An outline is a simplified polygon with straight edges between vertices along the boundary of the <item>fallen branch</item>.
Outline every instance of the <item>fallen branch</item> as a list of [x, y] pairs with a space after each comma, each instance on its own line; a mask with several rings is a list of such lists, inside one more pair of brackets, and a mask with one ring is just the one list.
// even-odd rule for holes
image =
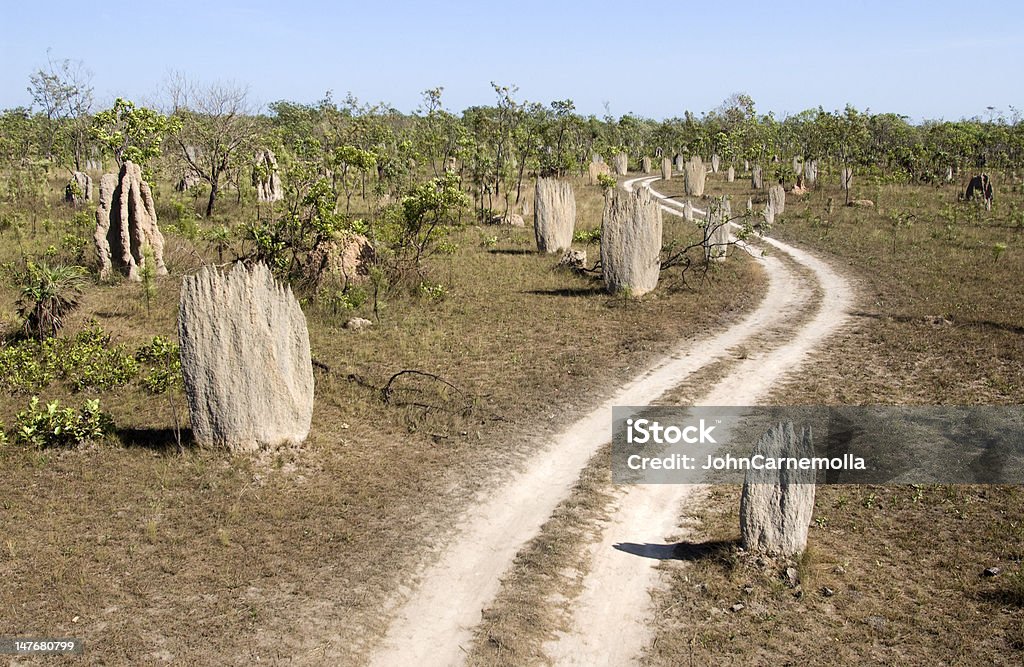
[[441, 383], [457, 392], [461, 395], [465, 395], [464, 391], [441, 377], [432, 373], [411, 369], [404, 369], [391, 376], [391, 377], [381, 391], [383, 400], [386, 404], [390, 404], [394, 392], [393, 385], [396, 380], [401, 377], [406, 375], [410, 375], [428, 378]]

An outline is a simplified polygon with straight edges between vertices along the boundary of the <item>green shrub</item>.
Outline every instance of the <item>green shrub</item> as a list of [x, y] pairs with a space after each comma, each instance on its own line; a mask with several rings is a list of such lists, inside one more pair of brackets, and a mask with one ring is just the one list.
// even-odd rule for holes
[[353, 311], [361, 307], [368, 299], [368, 295], [365, 289], [358, 286], [350, 286], [346, 289], [328, 290], [323, 290], [318, 296], [318, 300], [319, 304], [322, 308], [330, 310], [333, 315], [344, 314]]
[[136, 361], [143, 363], [163, 363], [163, 361], [171, 357], [178, 358], [178, 346], [162, 336], [154, 336], [152, 340], [138, 349], [135, 354]]
[[13, 345], [0, 345], [0, 390], [10, 394], [36, 391], [48, 385], [53, 380], [53, 373], [41, 359], [37, 351], [38, 346], [32, 342]]
[[442, 283], [433, 283], [426, 281], [419, 283], [418, 290], [419, 295], [427, 298], [436, 303], [443, 302], [448, 295], [448, 290]]
[[42, 356], [47, 367], [53, 369], [53, 375], [64, 380], [75, 392], [90, 388], [105, 390], [126, 385], [138, 374], [139, 367], [124, 345], [109, 347], [109, 335], [98, 327], [90, 327], [69, 338], [54, 338], [43, 343]]
[[105, 390], [126, 385], [136, 377], [140, 366], [124, 345], [110, 346], [109, 335], [97, 326], [92, 326], [71, 337], [54, 337], [41, 342], [27, 339], [11, 345], [0, 345], [0, 391], [11, 394], [36, 392], [57, 380], [64, 381], [74, 392], [89, 388]]
[[135, 360], [141, 364], [146, 364], [150, 366], [143, 374], [140, 379], [140, 383], [147, 392], [155, 395], [164, 393], [173, 387], [178, 386], [182, 383], [181, 367], [178, 346], [161, 336], [155, 336], [148, 344], [141, 347], [135, 354]]
[[72, 447], [85, 442], [98, 440], [113, 427], [112, 419], [100, 410], [99, 399], [86, 400], [81, 409], [69, 408], [61, 408], [58, 401], [48, 402], [44, 408], [39, 408], [39, 397], [33, 396], [27, 409], [18, 413], [13, 430], [16, 443], [38, 447]]
[[600, 242], [601, 236], [601, 228], [597, 228], [592, 230], [576, 230], [573, 236], [573, 241], [581, 243], [592, 244]]

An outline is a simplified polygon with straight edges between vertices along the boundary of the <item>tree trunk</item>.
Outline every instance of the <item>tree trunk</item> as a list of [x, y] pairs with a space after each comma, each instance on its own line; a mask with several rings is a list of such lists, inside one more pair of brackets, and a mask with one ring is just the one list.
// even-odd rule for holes
[[210, 218], [213, 212], [218, 191], [218, 178], [211, 179], [211, 189], [206, 210], [206, 217]]

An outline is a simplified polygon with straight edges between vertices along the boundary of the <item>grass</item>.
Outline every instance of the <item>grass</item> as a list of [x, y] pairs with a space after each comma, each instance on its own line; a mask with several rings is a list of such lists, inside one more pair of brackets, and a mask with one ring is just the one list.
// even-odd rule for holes
[[[807, 555], [796, 563], [763, 560], [738, 550], [738, 488], [718, 486], [712, 495], [696, 542], [712, 545], [701, 557], [664, 563], [670, 587], [656, 596], [658, 631], [645, 661], [653, 665], [799, 663], [822, 664], [1020, 664], [1024, 650], [1024, 609], [1020, 583], [1024, 580], [1024, 497], [1017, 486], [819, 486]], [[798, 377], [775, 389], [769, 401], [778, 404], [1024, 404], [1024, 295], [1016, 288], [1024, 263], [1024, 202], [1020, 181], [1002, 174], [997, 177], [996, 204], [990, 212], [956, 201], [958, 188], [887, 184], [884, 179], [858, 175], [852, 198], [872, 199], [874, 208], [844, 207], [842, 191], [828, 182], [803, 198], [790, 197], [772, 235], [811, 249], [856, 280], [862, 299], [849, 327], [814, 354]], [[748, 196], [759, 199], [739, 173], [734, 184], [717, 176], [709, 179], [709, 194], [729, 193], [742, 209]], [[783, 579], [786, 567], [797, 568], [801, 583], [793, 588]], [[989, 566], [1002, 570], [995, 578], [982, 575]]]
[[[248, 459], [190, 447], [178, 455], [168, 397], [149, 397], [135, 385], [97, 394], [120, 428], [108, 443], [65, 451], [0, 447], [7, 480], [0, 512], [7, 531], [0, 562], [0, 636], [43, 635], [84, 637], [87, 663], [191, 662], [248, 664], [256, 660], [343, 663], [355, 661], [384, 627], [390, 596], [437, 550], [460, 507], [501, 478], [544, 437], [686, 338], [720, 326], [755, 303], [762, 288], [756, 266], [741, 260], [716, 267], [713, 285], [682, 287], [677, 276], [665, 275], [664, 286], [640, 302], [608, 297], [598, 280], [554, 269], [557, 257], [533, 254], [532, 230], [469, 226], [454, 236], [458, 249], [432, 266], [433, 277], [446, 287], [444, 299], [427, 299], [404, 293], [387, 298], [378, 321], [369, 331], [351, 332], [341, 327], [351, 315], [372, 316], [368, 306], [335, 314], [306, 301], [313, 357], [319, 361], [312, 432], [306, 443]], [[93, 318], [118, 342], [133, 349], [156, 334], [175, 338], [179, 278], [217, 256], [217, 249], [169, 229], [180, 210], [189, 228], [194, 202], [163, 183], [157, 194], [170, 276], [158, 278], [148, 309], [140, 284], [89, 284], [66, 328], [72, 333]], [[0, 264], [17, 261], [24, 251], [91, 263], [89, 217], [57, 203], [62, 182], [53, 178], [44, 203], [28, 214], [21, 204], [0, 206], [0, 215], [21, 216], [20, 229], [8, 229], [0, 239]], [[444, 392], [434, 383], [418, 386], [440, 409], [383, 404], [378, 388], [403, 368], [435, 373], [459, 389]], [[253, 207], [227, 194], [215, 219], [195, 222], [197, 229], [238, 224], [254, 216]], [[576, 181], [580, 229], [599, 227], [602, 202], [599, 190]], [[4, 399], [0, 416], [8, 424], [27, 396]], [[13, 304], [13, 287], [0, 288], [0, 309]], [[666, 236], [684, 235], [682, 224], [666, 222]], [[42, 398], [66, 398], [66, 390], [51, 386]], [[171, 394], [180, 415], [186, 407], [179, 390]], [[14, 326], [12, 311], [4, 309], [8, 329]], [[588, 245], [591, 266], [599, 246]]]
[[591, 527], [607, 515], [607, 507], [614, 499], [611, 487], [611, 472], [607, 465], [611, 448], [607, 446], [596, 453], [581, 474], [569, 497], [562, 501], [536, 537], [519, 552], [511, 569], [504, 577], [499, 593], [483, 613], [466, 663], [473, 666], [547, 664], [543, 649], [544, 641], [556, 639], [558, 631], [569, 632], [569, 604], [582, 590], [589, 563], [586, 547], [595, 537]]
[[[819, 486], [808, 550], [798, 562], [788, 563], [759, 558], [738, 548], [737, 487], [716, 487], [695, 542], [716, 545], [698, 558], [665, 563], [670, 591], [656, 596], [660, 629], [645, 664], [757, 664], [784, 659], [812, 664], [1020, 664], [1024, 613], [1018, 593], [1022, 537], [1019, 515], [1008, 514], [1023, 500], [1018, 487], [899, 487]], [[799, 578], [795, 587], [788, 581], [784, 570], [794, 566]], [[995, 565], [1004, 569], [997, 577], [983, 577], [983, 571]]]

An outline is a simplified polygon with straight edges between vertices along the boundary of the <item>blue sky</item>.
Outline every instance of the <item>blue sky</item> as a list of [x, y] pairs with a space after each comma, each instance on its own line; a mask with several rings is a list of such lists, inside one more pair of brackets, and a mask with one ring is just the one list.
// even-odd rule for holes
[[313, 103], [331, 89], [339, 100], [349, 91], [364, 102], [385, 101], [406, 112], [417, 108], [422, 90], [443, 85], [445, 105], [452, 110], [494, 102], [490, 81], [519, 87], [518, 99], [547, 103], [570, 97], [582, 113], [635, 113], [656, 119], [712, 109], [733, 92], [752, 94], [759, 111], [786, 115], [809, 107], [842, 108], [848, 102], [863, 110], [903, 113], [915, 119], [986, 116], [989, 105], [1009, 115], [1011, 106], [1024, 109], [1024, 4], [1017, 0], [904, 2], [676, 1], [642, 4], [596, 0], [585, 2], [404, 2], [249, 1], [103, 2], [0, 0], [0, 108], [29, 104], [28, 77], [50, 58], [81, 60], [92, 71], [98, 106], [108, 106], [115, 96], [154, 102], [168, 73], [177, 71], [199, 81], [228, 80], [249, 85], [252, 100], [263, 104], [280, 99]]

